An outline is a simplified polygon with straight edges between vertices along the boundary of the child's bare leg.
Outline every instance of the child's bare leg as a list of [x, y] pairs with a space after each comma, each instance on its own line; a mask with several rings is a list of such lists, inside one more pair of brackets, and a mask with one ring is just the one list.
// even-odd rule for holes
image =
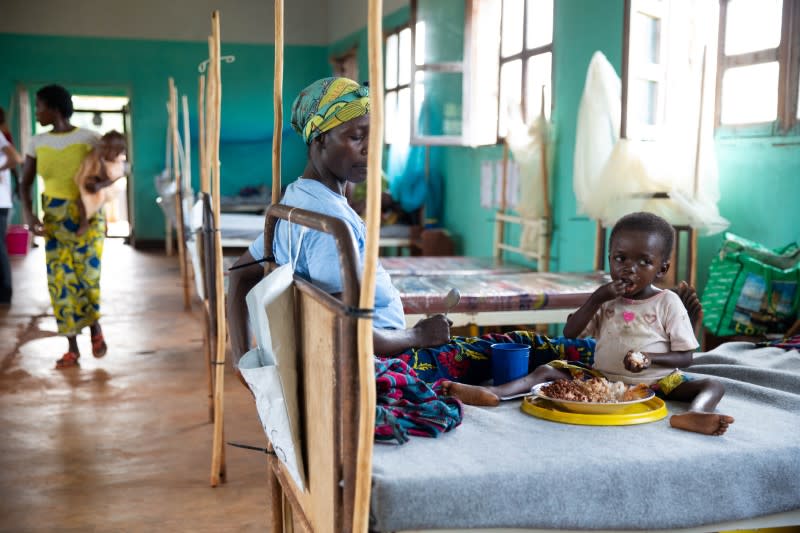
[[466, 404], [484, 406], [496, 406], [501, 402], [499, 398], [529, 392], [534, 385], [552, 380], [563, 379], [569, 375], [564, 372], [546, 365], [542, 365], [526, 376], [498, 386], [480, 386], [464, 384], [450, 381], [445, 381], [441, 383], [443, 394], [455, 397]]
[[684, 383], [679, 386], [669, 395], [670, 399], [682, 401], [692, 401], [688, 412], [674, 415], [670, 419], [670, 425], [676, 428], [708, 435], [718, 436], [724, 434], [730, 424], [734, 423], [733, 417], [713, 412], [724, 394], [724, 388], [721, 383], [708, 379], [703, 379]]

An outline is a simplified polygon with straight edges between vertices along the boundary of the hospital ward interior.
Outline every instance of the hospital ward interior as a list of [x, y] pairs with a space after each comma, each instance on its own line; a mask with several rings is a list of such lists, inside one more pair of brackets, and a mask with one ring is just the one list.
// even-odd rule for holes
[[0, 4], [0, 416], [0, 531], [5, 532], [561, 532], [799, 532], [800, 519], [800, 0], [139, 0], [6, 0]]

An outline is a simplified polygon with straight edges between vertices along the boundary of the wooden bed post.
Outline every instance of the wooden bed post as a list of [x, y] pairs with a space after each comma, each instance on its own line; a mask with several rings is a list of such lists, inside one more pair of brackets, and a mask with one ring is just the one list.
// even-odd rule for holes
[[[201, 195], [208, 195], [210, 191], [208, 168], [206, 164], [206, 147], [205, 143], [206, 127], [205, 107], [206, 103], [205, 94], [206, 89], [205, 78], [202, 74], [198, 78], [198, 151]], [[208, 404], [209, 422], [214, 422], [214, 384], [212, 369], [214, 357], [214, 350], [212, 346], [216, 341], [211, 329], [211, 310], [209, 304], [209, 294], [205, 293], [202, 305], [204, 328], [204, 349], [206, 361], [206, 378], [208, 390]], [[204, 248], [204, 237], [198, 238], [198, 247], [202, 249], [201, 261], [203, 265], [204, 286], [208, 292], [208, 283], [206, 283], [205, 262], [206, 252]]]
[[[542, 182], [543, 208], [544, 226], [539, 230], [545, 232], [540, 258], [537, 262], [538, 271], [549, 271], [551, 252], [552, 238], [552, 212], [550, 202], [548, 162], [549, 164], [549, 150], [550, 134], [548, 129], [542, 132], [542, 137], [540, 141], [540, 163]], [[545, 85], [541, 86], [541, 100], [540, 115], [545, 124]]]
[[185, 237], [183, 214], [183, 181], [181, 175], [179, 155], [179, 147], [177, 91], [172, 77], [169, 77], [169, 109], [170, 127], [172, 142], [174, 180], [176, 188], [175, 200], [176, 222], [177, 244], [184, 299], [184, 309], [187, 311], [191, 310], [189, 287], [188, 270], [186, 262]]
[[[374, 308], [375, 284], [379, 243], [383, 123], [384, 112], [383, 105], [382, 0], [370, 0], [368, 15], [368, 49], [370, 89], [370, 121], [366, 216], [367, 237], [359, 305], [363, 309]], [[358, 446], [356, 458], [357, 470], [353, 516], [353, 531], [357, 533], [367, 533], [368, 528], [372, 475], [372, 455], [374, 443], [376, 392], [372, 330], [373, 322], [370, 317], [358, 319], [358, 351], [360, 400], [359, 405]]]
[[274, 73], [274, 121], [272, 155], [272, 190], [271, 203], [275, 204], [279, 202], [281, 194], [281, 159], [282, 137], [283, 107], [283, 61], [284, 33], [283, 10], [283, 0], [275, 0], [275, 19], [274, 26], [275, 34], [274, 38], [275, 44]]
[[[707, 58], [707, 47], [704, 45], [701, 66], [700, 100], [698, 110], [697, 138], [694, 170], [693, 191], [694, 198], [696, 198], [699, 192], [700, 170], [700, 154], [702, 143], [702, 133], [705, 93], [706, 64]], [[698, 241], [697, 229], [689, 227], [689, 243], [688, 247], [689, 259], [689, 271], [687, 274], [689, 278], [689, 283], [692, 287], [696, 287], [697, 269]]]
[[[501, 193], [500, 204], [498, 210], [499, 215], [505, 214], [506, 210], [506, 190], [508, 178], [509, 152], [508, 142], [504, 138], [503, 143], [502, 167], [501, 172]], [[503, 257], [501, 244], [505, 241], [505, 222], [502, 216], [495, 217], [494, 248], [494, 258], [501, 263], [503, 262]]]
[[[215, 277], [217, 338], [216, 342], [214, 408], [214, 422], [211, 473], [211, 485], [216, 487], [225, 476], [223, 419], [224, 409], [224, 375], [226, 348], [225, 295], [224, 288], [222, 251], [220, 234], [216, 230], [214, 237], [216, 262]], [[220, 180], [219, 147], [221, 103], [220, 48], [220, 12], [215, 10], [212, 14], [212, 30], [213, 54], [210, 58], [209, 84], [213, 86], [213, 96], [211, 141], [206, 147], [206, 151], [210, 152], [213, 211], [216, 222], [220, 220]]]
[[[281, 183], [282, 179], [281, 174], [282, 131], [283, 123], [283, 89], [284, 25], [284, 0], [275, 0], [274, 7], [274, 71], [273, 104], [274, 120], [273, 131], [271, 204], [277, 204], [280, 199]], [[274, 455], [267, 458], [267, 498], [268, 502], [267, 517], [267, 527], [268, 531], [288, 533], [293, 531], [292, 510], [275, 472], [275, 463], [279, 461]], [[271, 244], [266, 241], [268, 219], [265, 216], [264, 250], [268, 250]], [[271, 443], [267, 448], [272, 449]]]

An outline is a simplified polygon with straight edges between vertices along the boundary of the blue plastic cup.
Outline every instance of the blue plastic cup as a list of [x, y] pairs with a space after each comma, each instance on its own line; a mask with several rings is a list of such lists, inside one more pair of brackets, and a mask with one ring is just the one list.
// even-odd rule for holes
[[528, 370], [530, 350], [530, 346], [524, 344], [510, 343], [498, 343], [491, 345], [492, 355], [492, 369], [493, 385], [499, 385], [523, 377], [529, 373]]

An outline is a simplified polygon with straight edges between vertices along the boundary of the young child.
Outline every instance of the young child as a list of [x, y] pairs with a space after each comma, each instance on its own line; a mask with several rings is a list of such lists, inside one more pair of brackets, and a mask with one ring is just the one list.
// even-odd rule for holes
[[107, 188], [126, 174], [126, 141], [124, 136], [119, 132], [112, 130], [101, 137], [98, 143], [83, 161], [79, 170], [75, 176], [75, 181], [80, 191], [80, 197], [78, 203], [80, 214], [80, 222], [76, 234], [81, 236], [88, 229], [89, 219], [96, 214], [111, 197], [111, 191]]
[[609, 241], [609, 253], [611, 282], [598, 288], [578, 310], [570, 316], [564, 330], [564, 337], [592, 336], [597, 340], [592, 368], [559, 359], [541, 366], [523, 378], [495, 387], [478, 387], [451, 382], [443, 384], [443, 390], [467, 403], [479, 405], [496, 405], [501, 397], [527, 392], [536, 384], [561, 379], [586, 379], [596, 376], [632, 384], [647, 383], [659, 396], [673, 400], [692, 402], [687, 412], [673, 415], [670, 419], [671, 427], [711, 435], [722, 435], [734, 421], [733, 417], [713, 412], [725, 392], [721, 383], [712, 380], [691, 378], [677, 368], [692, 365], [692, 353], [698, 346], [686, 309], [679, 296], [672, 291], [659, 289], [653, 284], [667, 273], [675, 237], [673, 228], [666, 220], [650, 213], [639, 212], [624, 216], [613, 227]]

